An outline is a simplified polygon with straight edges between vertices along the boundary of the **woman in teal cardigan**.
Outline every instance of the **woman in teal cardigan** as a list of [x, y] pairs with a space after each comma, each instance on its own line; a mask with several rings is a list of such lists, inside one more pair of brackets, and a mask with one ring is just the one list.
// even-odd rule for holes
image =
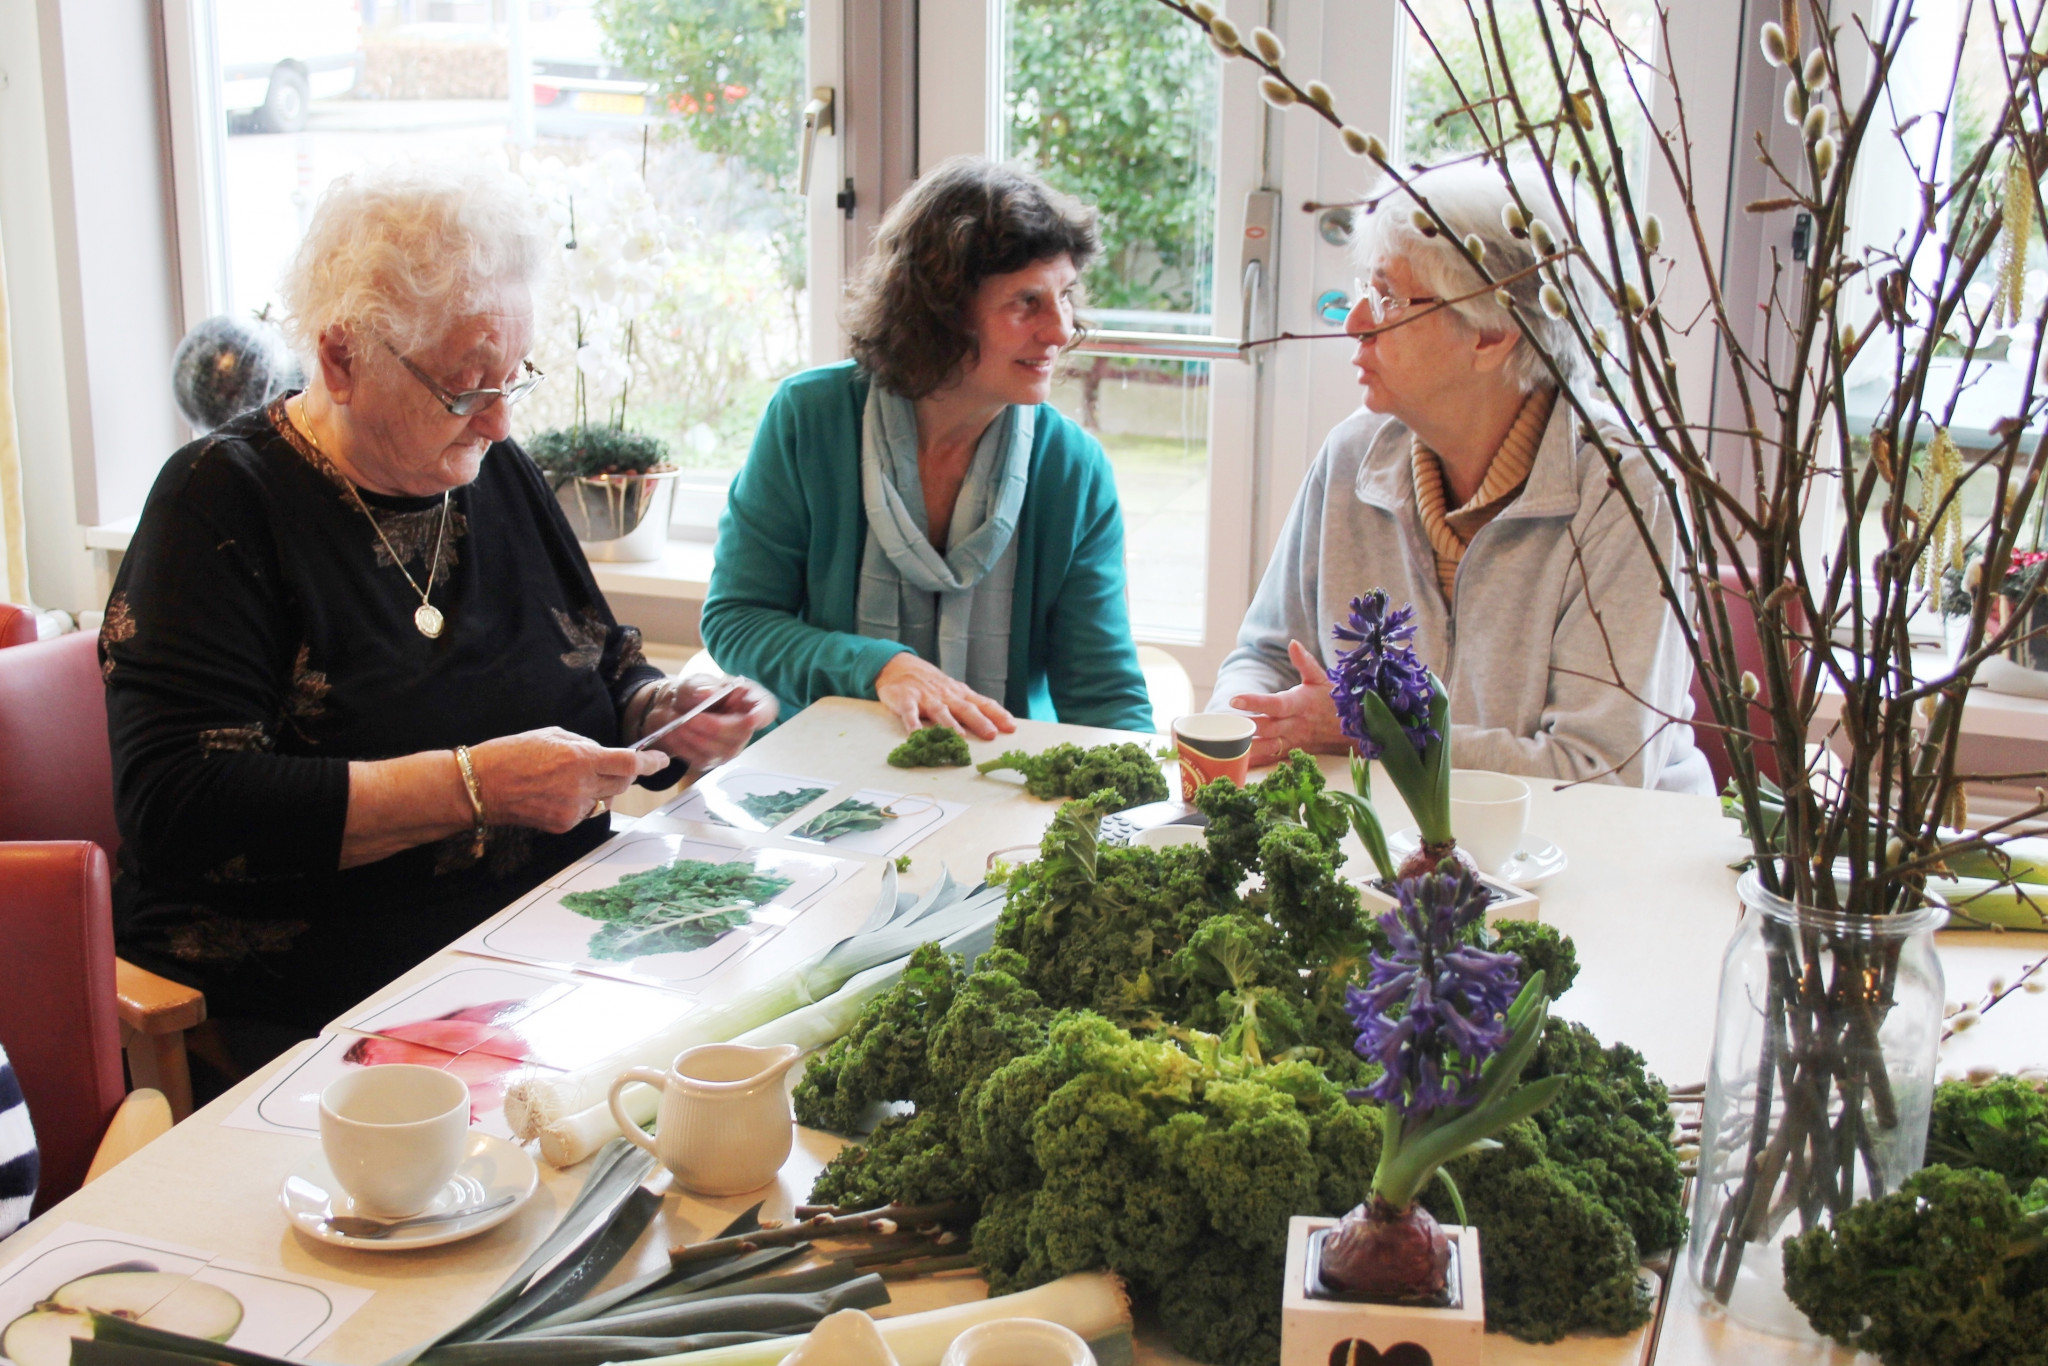
[[1078, 276], [1099, 249], [1091, 213], [1024, 172], [973, 158], [954, 158], [921, 180], [888, 215], [848, 299], [852, 361], [810, 370], [785, 381], [770, 402], [723, 518], [701, 631], [720, 667], [761, 680], [791, 714], [823, 695], [878, 698], [910, 729], [940, 723], [984, 739], [1014, 728], [1014, 716], [1150, 732], [1152, 717], [1127, 620], [1122, 531], [1112, 472], [1099, 444], [1046, 403], [1056, 362], [1075, 339], [1072, 296]]

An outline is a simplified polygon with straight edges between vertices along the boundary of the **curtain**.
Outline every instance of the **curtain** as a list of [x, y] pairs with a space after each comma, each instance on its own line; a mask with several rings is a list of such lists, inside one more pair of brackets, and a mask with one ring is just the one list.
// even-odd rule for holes
[[24, 604], [30, 602], [20, 452], [14, 406], [4, 258], [0, 258], [0, 601]]

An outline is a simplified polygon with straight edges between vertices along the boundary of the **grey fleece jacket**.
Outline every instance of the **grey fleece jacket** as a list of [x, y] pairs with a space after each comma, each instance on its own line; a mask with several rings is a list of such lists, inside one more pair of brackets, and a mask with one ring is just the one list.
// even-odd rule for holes
[[[1419, 655], [1444, 683], [1451, 703], [1453, 764], [1459, 767], [1711, 794], [1711, 773], [1686, 724], [1659, 727], [1659, 717], [1612, 682], [1616, 673], [1659, 713], [1690, 718], [1691, 661], [1638, 532], [1597, 451], [1573, 440], [1575, 414], [1560, 400], [1548, 424], [1523, 493], [1473, 537], [1457, 571], [1454, 609], [1443, 597], [1412, 489], [1412, 436], [1402, 422], [1361, 409], [1333, 430], [1305, 478], [1231, 654], [1222, 663], [1209, 710], [1225, 710], [1238, 694], [1278, 692], [1301, 682], [1287, 655], [1290, 638], [1312, 646], [1334, 668], [1340, 644], [1330, 636], [1354, 597], [1381, 586], [1394, 604], [1414, 603]], [[1677, 556], [1677, 526], [1643, 455], [1627, 462], [1626, 479], [1646, 511], [1668, 564]]]

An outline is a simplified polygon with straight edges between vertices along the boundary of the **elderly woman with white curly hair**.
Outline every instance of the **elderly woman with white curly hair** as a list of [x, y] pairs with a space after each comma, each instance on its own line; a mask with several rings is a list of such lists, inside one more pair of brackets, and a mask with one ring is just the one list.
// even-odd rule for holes
[[608, 801], [638, 779], [658, 785], [729, 757], [776, 714], [773, 697], [749, 683], [642, 752], [625, 747], [691, 706], [703, 684], [667, 679], [644, 659], [638, 631], [615, 621], [543, 477], [510, 437], [508, 407], [542, 378], [528, 361], [534, 284], [554, 254], [527, 197], [507, 178], [457, 171], [388, 170], [338, 181], [321, 200], [283, 285], [288, 328], [310, 376], [305, 389], [238, 418], [171, 457], [154, 485], [108, 604], [101, 640], [122, 844], [116, 889], [117, 939], [124, 956], [205, 990], [213, 1016], [243, 1023], [244, 1063], [306, 1033], [606, 838]]
[[[1249, 713], [1257, 724], [1253, 763], [1271, 762], [1292, 748], [1339, 753], [1351, 748], [1337, 721], [1326, 673], [1345, 644], [1331, 636], [1354, 597], [1376, 587], [1415, 607], [1416, 646], [1450, 697], [1452, 763], [1459, 767], [1697, 792], [1712, 790], [1709, 770], [1680, 717], [1689, 716], [1690, 660], [1639, 533], [1598, 452], [1578, 438], [1573, 406], [1559, 397], [1559, 379], [1583, 394], [1591, 368], [1567, 324], [1544, 315], [1533, 272], [1508, 285], [1515, 303], [1564, 372], [1556, 374], [1448, 237], [1423, 231], [1410, 198], [1383, 185], [1377, 211], [1363, 216], [1353, 246], [1362, 287], [1348, 317], [1364, 406], [1330, 433], [1297, 496], [1233, 652], [1223, 662], [1209, 708]], [[1495, 279], [1519, 275], [1536, 261], [1530, 241], [1507, 226], [1507, 187], [1492, 166], [1462, 162], [1425, 172], [1413, 185], [1463, 241], [1476, 235]], [[1646, 456], [1630, 456], [1624, 473], [1669, 561], [1676, 554], [1677, 528]], [[1521, 196], [1532, 210], [1551, 201], [1532, 183]]]

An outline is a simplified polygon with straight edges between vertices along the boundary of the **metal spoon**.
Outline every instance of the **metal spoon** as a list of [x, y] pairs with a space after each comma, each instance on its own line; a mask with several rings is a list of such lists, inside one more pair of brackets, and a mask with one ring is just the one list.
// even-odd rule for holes
[[381, 1239], [396, 1231], [417, 1226], [463, 1219], [489, 1212], [512, 1203], [518, 1196], [508, 1194], [484, 1204], [438, 1214], [417, 1216], [398, 1220], [386, 1221], [367, 1217], [328, 1215], [323, 1217], [323, 1225], [345, 1236], [369, 1240]]

